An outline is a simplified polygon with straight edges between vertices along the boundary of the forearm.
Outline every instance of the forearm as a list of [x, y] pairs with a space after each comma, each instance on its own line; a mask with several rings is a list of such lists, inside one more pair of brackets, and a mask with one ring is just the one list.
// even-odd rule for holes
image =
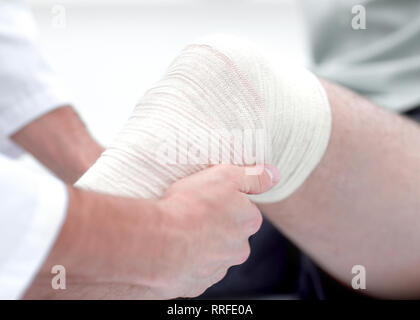
[[[114, 299], [125, 298], [145, 298], [152, 297], [147, 287], [154, 284], [155, 276], [151, 261], [157, 260], [154, 256], [159, 250], [159, 213], [155, 210], [153, 200], [137, 200], [120, 198], [81, 191], [69, 187], [69, 206], [65, 223], [56, 242], [49, 255], [25, 296], [26, 299], [85, 299], [110, 298]], [[65, 267], [66, 273], [66, 290], [54, 290], [51, 285], [52, 278], [51, 269], [54, 265], [61, 265]], [[141, 212], [132, 208], [142, 208]], [[136, 264], [136, 269], [129, 268]]]
[[333, 118], [331, 139], [324, 158], [302, 187], [287, 199], [279, 203], [261, 206], [262, 210], [278, 227], [328, 271], [346, 285], [350, 285], [353, 276], [351, 272], [353, 265], [362, 265], [366, 267], [367, 275], [367, 292], [374, 295], [386, 297], [400, 297], [420, 294], [420, 251], [416, 248], [420, 240], [420, 129], [418, 125], [399, 116], [388, 113], [374, 106], [364, 99], [344, 89], [332, 85], [324, 81], [323, 84], [327, 92], [331, 105]]
[[71, 107], [67, 106], [52, 111], [27, 125], [12, 136], [13, 140], [36, 158], [60, 178], [67, 183], [72, 184], [94, 163], [101, 153], [103, 149], [91, 136], [75, 111]]

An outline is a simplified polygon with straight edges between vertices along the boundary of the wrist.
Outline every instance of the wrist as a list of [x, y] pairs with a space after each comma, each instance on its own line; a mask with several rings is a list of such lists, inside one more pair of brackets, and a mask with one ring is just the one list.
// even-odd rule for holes
[[[88, 297], [93, 298], [104, 297], [115, 298], [118, 294], [131, 295], [135, 298], [158, 298], [154, 288], [162, 286], [162, 275], [168, 273], [162, 272], [169, 262], [161, 258], [167, 254], [162, 245], [169, 241], [162, 241], [165, 237], [162, 233], [161, 222], [162, 214], [155, 200], [142, 200], [123, 198], [88, 192], [74, 188], [68, 186], [69, 198], [69, 203], [66, 220], [56, 241], [49, 255], [27, 293], [26, 297], [46, 297], [55, 298], [57, 294], [71, 298], [80, 297]], [[66, 271], [67, 289], [61, 293], [51, 289], [51, 268], [55, 265], [63, 265]]]
[[141, 284], [151, 284], [155, 279], [155, 267], [152, 262], [159, 260], [157, 255], [159, 251], [162, 236], [161, 229], [161, 212], [158, 208], [156, 200], [145, 200], [124, 198], [84, 191], [76, 188], [69, 187], [69, 200], [68, 215], [59, 238], [54, 248], [60, 253], [54, 259], [64, 261], [75, 277], [93, 282], [107, 282]]

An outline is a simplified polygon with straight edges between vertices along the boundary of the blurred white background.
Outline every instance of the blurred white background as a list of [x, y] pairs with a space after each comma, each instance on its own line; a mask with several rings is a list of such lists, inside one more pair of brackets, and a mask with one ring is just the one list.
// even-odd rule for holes
[[[54, 68], [61, 77], [69, 92], [72, 103], [81, 115], [92, 133], [105, 146], [124, 123], [142, 93], [161, 77], [171, 61], [186, 44], [200, 36], [211, 33], [231, 33], [246, 37], [259, 45], [272, 59], [281, 61], [285, 57], [292, 59], [297, 63], [307, 64], [304, 36], [298, 9], [294, 0], [63, 0], [59, 2], [46, 0], [29, 0], [40, 31], [41, 45], [45, 54]], [[27, 155], [22, 161], [32, 167], [39, 169]]]

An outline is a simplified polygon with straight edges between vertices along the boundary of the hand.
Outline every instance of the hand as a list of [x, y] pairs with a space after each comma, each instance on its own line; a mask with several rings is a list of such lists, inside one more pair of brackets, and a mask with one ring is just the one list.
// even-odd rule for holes
[[[48, 257], [24, 298], [105, 299], [158, 299], [196, 296], [223, 277], [230, 266], [243, 263], [249, 255], [248, 237], [256, 232], [261, 225], [262, 217], [256, 206], [246, 197], [245, 193], [259, 193], [269, 190], [278, 178], [277, 169], [271, 168], [274, 183], [266, 170], [259, 176], [247, 176], [244, 168], [220, 164], [181, 180], [172, 185], [160, 200], [129, 199], [84, 191], [69, 187], [69, 206], [66, 220], [55, 244]], [[67, 271], [67, 290], [51, 290], [51, 267], [58, 264], [63, 265]]]
[[155, 266], [156, 276], [160, 279], [158, 288], [154, 288], [157, 296], [165, 298], [192, 297], [200, 295], [209, 287], [223, 278], [230, 266], [241, 264], [246, 261], [250, 253], [248, 238], [259, 230], [262, 222], [262, 217], [260, 211], [247, 197], [245, 193], [251, 194], [262, 193], [269, 190], [278, 180], [278, 173], [276, 168], [266, 166], [270, 174], [265, 171], [259, 176], [246, 175], [245, 168], [228, 165], [220, 165], [203, 171], [177, 182], [168, 189], [158, 204], [163, 213], [162, 232], [165, 236], [160, 243], [159, 251], [161, 256], [156, 256], [156, 262]]

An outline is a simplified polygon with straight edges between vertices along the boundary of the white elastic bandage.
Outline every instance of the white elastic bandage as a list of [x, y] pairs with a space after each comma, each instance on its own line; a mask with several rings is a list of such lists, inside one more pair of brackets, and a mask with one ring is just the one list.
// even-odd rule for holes
[[[263, 144], [263, 162], [277, 167], [280, 172], [280, 181], [274, 188], [263, 194], [251, 196], [255, 202], [277, 202], [291, 194], [302, 184], [322, 158], [328, 144], [331, 128], [331, 112], [326, 93], [316, 77], [307, 70], [289, 66], [275, 68], [253, 47], [243, 40], [226, 36], [212, 36], [187, 46], [173, 62], [164, 77], [143, 96], [124, 127], [112, 143], [93, 166], [81, 177], [76, 186], [89, 190], [132, 197], [157, 198], [174, 182], [205, 168], [211, 163], [228, 162], [242, 165], [259, 159], [245, 156], [246, 149], [251, 147], [251, 155], [258, 153], [258, 148]], [[236, 148], [238, 144], [234, 137], [242, 131], [242, 149]]]

